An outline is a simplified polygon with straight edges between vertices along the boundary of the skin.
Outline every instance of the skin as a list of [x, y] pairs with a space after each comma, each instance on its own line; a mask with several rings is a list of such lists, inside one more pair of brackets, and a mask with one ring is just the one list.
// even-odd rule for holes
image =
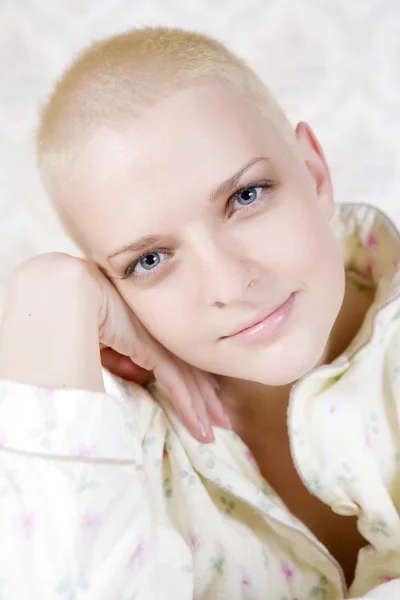
[[[81, 150], [60, 200], [73, 221], [87, 258], [98, 264], [149, 332], [169, 350], [188, 363], [219, 376], [220, 396], [238, 434], [253, 452], [262, 472], [294, 513], [307, 523], [343, 564], [349, 581], [353, 572], [358, 549], [364, 544], [352, 519], [340, 517], [307, 492], [298, 477], [291, 458], [286, 423], [288, 397], [292, 384], [314, 367], [334, 359], [353, 338], [372, 300], [345, 286], [345, 270], [340, 247], [329, 224], [335, 210], [330, 173], [321, 147], [308, 124], [299, 122], [294, 134], [294, 143], [291, 147], [257, 106], [238, 91], [216, 82], [201, 84], [173, 93], [119, 129], [98, 128]], [[266, 342], [246, 346], [221, 339], [263, 310], [283, 303], [293, 291], [296, 299], [288, 321]], [[131, 251], [107, 260], [117, 250], [153, 233], [162, 239], [146, 248], [148, 258], [134, 266], [141, 253]], [[211, 192], [252, 161], [252, 165], [239, 177], [233, 190], [224, 190], [210, 203]], [[345, 521], [346, 548], [334, 548], [338, 530]], [[258, 182], [273, 181], [272, 187], [263, 189]], [[124, 279], [125, 270], [132, 264], [132, 275]], [[152, 271], [142, 265], [152, 265], [161, 261]], [[247, 193], [237, 192], [249, 185]]]
[[[121, 132], [98, 128], [83, 149], [69, 178], [68, 196], [63, 199], [74, 219], [87, 254], [107, 275], [150, 333], [172, 352], [190, 364], [219, 375], [223, 381], [233, 377], [270, 387], [284, 385], [294, 381], [314, 366], [322, 356], [344, 297], [344, 267], [339, 245], [332, 235], [329, 224], [334, 208], [331, 182], [327, 165], [317, 141], [306, 124], [299, 124], [296, 134], [301, 156], [289, 148], [271, 123], [239, 93], [220, 84], [204, 84], [174, 94], [145, 111]], [[296, 292], [295, 304], [289, 322], [267, 344], [244, 346], [221, 339], [265, 308], [277, 307], [292, 292]], [[160, 264], [151, 272], [138, 265], [135, 275], [123, 280], [124, 271], [139, 255], [131, 252], [107, 261], [107, 255], [145, 235], [159, 234], [163, 239], [149, 247], [149, 253], [161, 247]], [[243, 195], [221, 194], [211, 205], [209, 198], [213, 189], [256, 157], [268, 157], [250, 167], [231, 192], [260, 180], [273, 180], [272, 190], [256, 188], [251, 193], [259, 198], [251, 205], [243, 205]]]

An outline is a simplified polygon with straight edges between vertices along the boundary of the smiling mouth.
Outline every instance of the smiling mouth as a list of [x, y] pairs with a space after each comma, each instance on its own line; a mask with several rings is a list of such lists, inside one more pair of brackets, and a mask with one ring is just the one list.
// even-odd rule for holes
[[221, 339], [229, 338], [251, 329], [259, 324], [272, 315], [287, 302], [288, 298], [286, 300], [271, 310], [265, 311], [257, 316], [254, 320], [250, 320], [243, 324], [231, 333], [227, 335], [222, 337]]
[[293, 292], [284, 302], [271, 311], [266, 311], [252, 321], [242, 325], [232, 333], [226, 336], [221, 337], [220, 340], [231, 340], [246, 343], [250, 343], [266, 341], [273, 336], [278, 329], [287, 321], [292, 310], [294, 302], [295, 292]]

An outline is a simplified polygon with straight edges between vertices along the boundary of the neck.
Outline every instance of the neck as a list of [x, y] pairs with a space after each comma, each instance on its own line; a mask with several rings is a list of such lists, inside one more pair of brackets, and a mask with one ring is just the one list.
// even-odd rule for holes
[[[226, 377], [221, 377], [219, 381], [220, 387], [220, 398], [231, 420], [233, 428], [244, 441], [259, 432], [276, 437], [285, 436], [287, 428], [287, 414], [290, 392], [296, 381], [277, 387], [255, 382]], [[322, 356], [317, 364], [313, 368], [330, 363], [346, 349], [358, 331], [374, 298], [374, 289], [367, 290], [354, 286], [349, 279], [346, 283], [346, 289], [342, 306], [334, 325]]]
[[286, 428], [286, 415], [289, 399], [290, 391], [295, 382], [280, 387], [269, 386], [261, 383], [231, 378], [224, 378], [220, 383], [220, 398], [230, 418], [234, 431], [244, 439], [244, 432], [261, 428], [265, 433], [281, 431]]

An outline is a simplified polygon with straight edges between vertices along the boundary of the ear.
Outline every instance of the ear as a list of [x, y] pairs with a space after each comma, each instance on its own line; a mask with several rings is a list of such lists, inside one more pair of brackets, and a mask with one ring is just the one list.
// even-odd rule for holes
[[333, 217], [335, 210], [332, 181], [328, 165], [323, 150], [311, 128], [306, 122], [300, 122], [296, 128], [296, 136], [301, 156], [302, 156], [306, 167], [313, 182], [317, 195], [320, 200], [324, 213], [329, 220]]

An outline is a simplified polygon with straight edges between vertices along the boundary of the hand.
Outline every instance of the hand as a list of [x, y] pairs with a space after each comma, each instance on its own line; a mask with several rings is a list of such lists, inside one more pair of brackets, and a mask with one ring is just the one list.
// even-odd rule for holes
[[100, 297], [99, 324], [99, 336], [102, 364], [113, 373], [124, 378], [143, 384], [149, 380], [152, 372], [157, 380], [167, 389], [173, 406], [181, 420], [192, 434], [202, 442], [212, 442], [214, 438], [209, 419], [216, 425], [226, 428], [230, 426], [229, 420], [217, 395], [217, 382], [212, 375], [187, 364], [164, 348], [148, 333], [122, 298], [110, 280], [92, 263], [84, 261], [86, 269], [98, 286]]
[[107, 277], [91, 262], [57, 251], [36, 256], [18, 265], [11, 277], [6, 291], [3, 317], [0, 329], [0, 377], [52, 389], [57, 388], [84, 389], [104, 392], [100, 357], [113, 372], [144, 383], [151, 372], [166, 390], [172, 405], [187, 428], [202, 442], [213, 441], [213, 434], [207, 417], [207, 413], [216, 425], [226, 428], [229, 424], [215, 390], [216, 380], [209, 374], [191, 367], [167, 351], [147, 332]]
[[[106, 347], [101, 344], [101, 361], [103, 366], [112, 373], [124, 379], [138, 383], [143, 385], [149, 382], [153, 376], [152, 372], [145, 369], [134, 363], [129, 357], [121, 355], [110, 347]], [[211, 420], [214, 424], [226, 428], [230, 428], [230, 422], [222, 407], [219, 399], [211, 393], [203, 398], [199, 398], [199, 402], [205, 404], [206, 416], [202, 418]], [[199, 433], [196, 420], [193, 428], [190, 411], [195, 409], [190, 406], [179, 409], [177, 404], [173, 403], [175, 409], [178, 413], [182, 421], [189, 430], [202, 442], [212, 441], [212, 437], [203, 438]], [[208, 378], [206, 373], [191, 367], [191, 371], [197, 371], [200, 382], [204, 378], [206, 386], [208, 380], [214, 389], [218, 385], [215, 379], [210, 375]], [[205, 415], [200, 403], [197, 414], [201, 413]], [[208, 431], [206, 424], [205, 430]], [[204, 388], [201, 383], [200, 386]]]
[[128, 357], [120, 354], [111, 348], [104, 346], [100, 344], [101, 348], [100, 353], [102, 366], [115, 375], [124, 379], [138, 383], [143, 385], [149, 382], [152, 376], [151, 372], [137, 365]]

